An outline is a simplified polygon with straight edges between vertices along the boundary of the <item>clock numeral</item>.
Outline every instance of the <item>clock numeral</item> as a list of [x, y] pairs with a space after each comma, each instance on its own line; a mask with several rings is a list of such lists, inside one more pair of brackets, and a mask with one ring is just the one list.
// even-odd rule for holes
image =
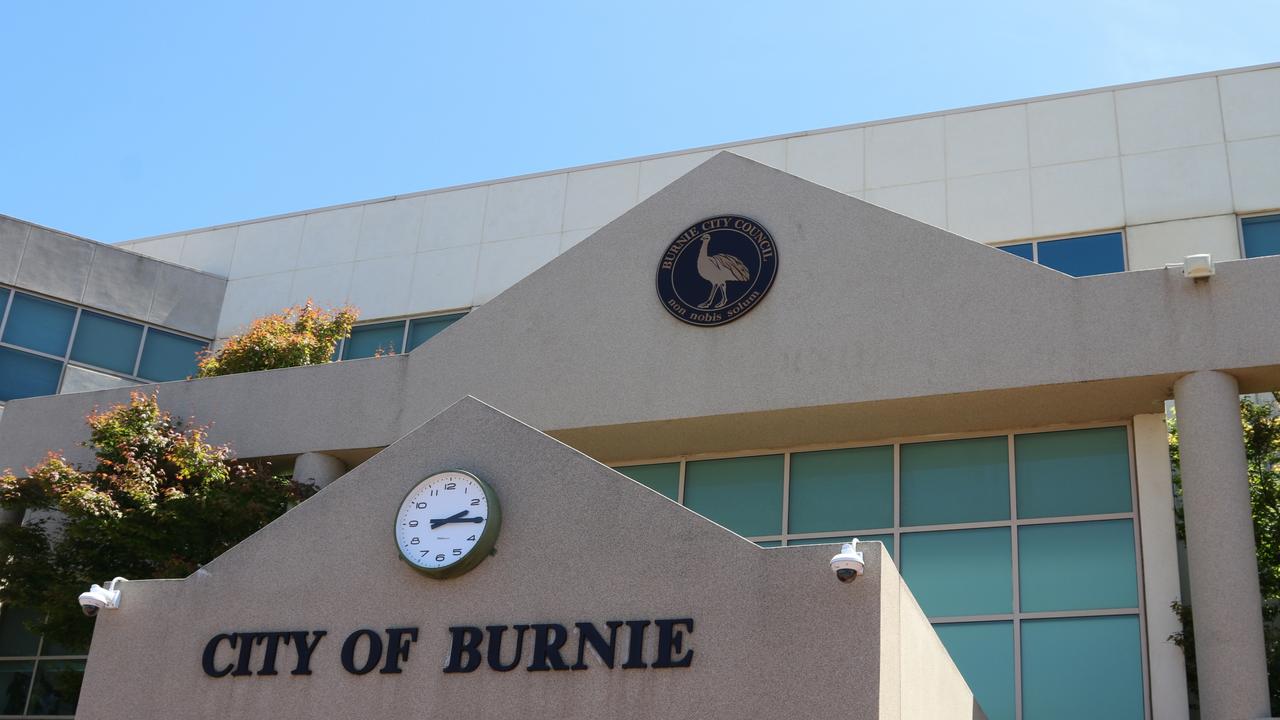
[[462, 550], [456, 548], [451, 551], [454, 556], [458, 556], [462, 555]]
[[410, 542], [411, 545], [416, 545], [420, 544], [420, 538], [418, 537], [413, 537]]
[[439, 490], [437, 489], [432, 489], [429, 494], [432, 496], [438, 496], [439, 494]]
[[469, 506], [479, 506], [481, 502], [482, 501], [478, 498], [474, 499], [472, 499]]
[[418, 509], [424, 509], [428, 506], [426, 502], [415, 502], [415, 507]]
[[467, 538], [468, 541], [474, 541], [476, 540], [476, 536], [474, 535], [472, 535]]
[[446, 556], [442, 554], [438, 554], [434, 557], [436, 561], [441, 562], [445, 561], [446, 557]]
[[420, 551], [423, 556], [424, 554], [424, 556], [428, 554], [429, 550], [425, 549], [424, 549]]
[[420, 524], [418, 520], [409, 520], [408, 522], [408, 526], [411, 527], [416, 527]]
[[446, 483], [444, 489], [447, 490], [455, 490], [457, 486], [457, 484], [453, 482], [449, 482], [451, 483]]

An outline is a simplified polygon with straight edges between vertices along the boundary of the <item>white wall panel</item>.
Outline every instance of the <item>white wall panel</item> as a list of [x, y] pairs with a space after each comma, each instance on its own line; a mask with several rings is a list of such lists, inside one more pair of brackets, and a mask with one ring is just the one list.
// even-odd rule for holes
[[1236, 212], [1247, 213], [1280, 208], [1280, 136], [1228, 143], [1231, 181]]
[[810, 181], [845, 193], [862, 190], [864, 183], [864, 129], [854, 129], [798, 137], [787, 140], [787, 171]]
[[945, 119], [947, 171], [949, 177], [974, 175], [1021, 169], [1028, 167], [1028, 147], [1026, 105], [1016, 105], [985, 110], [947, 115]]
[[362, 260], [396, 255], [407, 256], [416, 252], [420, 233], [425, 201], [423, 196], [393, 200], [365, 205], [357, 251], [357, 259]]
[[1130, 270], [1164, 267], [1167, 263], [1180, 263], [1190, 254], [1210, 253], [1215, 261], [1230, 260], [1240, 258], [1237, 221], [1234, 215], [1213, 216], [1145, 225], [1130, 226], [1126, 231], [1128, 261]]
[[309, 267], [348, 263], [355, 259], [362, 218], [365, 210], [363, 205], [307, 214], [304, 222], [303, 237], [298, 257], [298, 267]]
[[1240, 140], [1280, 134], [1280, 67], [1257, 71], [1224, 75], [1219, 78], [1222, 108], [1227, 140]]
[[501, 183], [490, 186], [485, 216], [483, 237], [485, 242], [561, 232], [566, 188], [566, 173]]
[[1135, 224], [1219, 214], [1233, 210], [1225, 148], [1221, 143], [1202, 146], [1122, 157], [1127, 223]]
[[473, 305], [478, 305], [488, 301], [558, 255], [561, 237], [559, 233], [484, 244], [481, 248]]
[[1115, 93], [1119, 128], [1120, 147], [1123, 154], [1141, 153], [1220, 142], [1224, 140], [1216, 78], [1211, 77], [1180, 82], [1157, 84], [1121, 90]]
[[419, 253], [414, 257], [412, 279], [409, 298], [409, 305], [414, 313], [469, 307], [472, 303], [476, 280], [480, 246], [474, 244]]
[[872, 188], [910, 184], [943, 179], [945, 172], [944, 134], [944, 120], [941, 116], [872, 126], [866, 129], [866, 186]]
[[484, 224], [484, 216], [489, 187], [481, 186], [431, 194], [425, 197], [423, 220], [417, 248], [419, 252], [481, 243]]
[[1125, 225], [1120, 159], [1115, 157], [1103, 159], [1033, 168], [1031, 172], [1033, 235], [1039, 236], [1072, 234], [1091, 230], [1117, 228]]
[[579, 229], [602, 226], [615, 219], [636, 204], [639, 178], [639, 163], [627, 163], [574, 172], [568, 174], [563, 229]]
[[229, 275], [238, 229], [234, 226], [191, 234], [185, 237], [178, 264], [204, 271], [224, 278]]
[[362, 317], [370, 319], [407, 314], [411, 312], [408, 302], [410, 283], [413, 271], [413, 255], [388, 257], [359, 261], [354, 265], [348, 298], [348, 302], [360, 310]]
[[942, 181], [870, 189], [866, 191], [866, 201], [937, 227], [946, 227], [947, 215], [947, 199], [946, 183]]
[[229, 277], [235, 279], [264, 275], [292, 270], [297, 265], [305, 216], [298, 215], [279, 219], [240, 225]]
[[1030, 178], [1027, 169], [1008, 172], [949, 179], [947, 183], [947, 207], [948, 229], [963, 236], [986, 243], [1015, 239], [1030, 236], [1032, 231]]
[[1027, 104], [1030, 165], [1037, 166], [1097, 159], [1119, 154], [1114, 99], [1112, 92], [1099, 92]]

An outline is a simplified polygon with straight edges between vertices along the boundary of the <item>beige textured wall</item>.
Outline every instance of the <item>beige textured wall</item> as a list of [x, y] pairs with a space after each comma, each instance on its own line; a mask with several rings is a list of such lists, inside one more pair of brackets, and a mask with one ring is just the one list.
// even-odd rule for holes
[[[964, 719], [977, 717], [959, 676], [919, 611], [882, 624], [880, 588], [905, 593], [891, 567], [881, 568], [879, 546], [868, 546], [868, 574], [850, 586], [837, 583], [827, 566], [830, 549], [816, 546], [763, 550], [480, 402], [464, 400], [187, 579], [125, 584], [120, 609], [99, 616], [77, 717], [91, 720], [114, 718], [194, 718], [443, 717], [447, 714], [491, 718], [722, 718], [731, 717]], [[497, 673], [484, 666], [471, 674], [443, 674], [448, 626], [645, 619], [693, 617], [693, 665], [686, 669], [609, 670], [598, 663], [584, 671]], [[401, 562], [392, 540], [392, 516], [407, 489], [434, 470], [468, 468], [491, 483], [503, 503], [504, 517], [497, 553], [461, 579], [434, 582]], [[319, 629], [330, 631], [313, 652], [311, 676], [206, 677], [199, 658], [206, 641], [220, 632]], [[349, 675], [338, 663], [341, 641], [355, 629], [418, 626], [421, 634], [400, 674]], [[902, 715], [880, 715], [881, 666], [929, 666], [928, 678], [902, 678]], [[877, 635], [906, 637], [910, 656], [883, 658]], [[281, 668], [292, 668], [292, 648], [281, 648]], [[252, 668], [260, 665], [263, 647], [254, 649]]]

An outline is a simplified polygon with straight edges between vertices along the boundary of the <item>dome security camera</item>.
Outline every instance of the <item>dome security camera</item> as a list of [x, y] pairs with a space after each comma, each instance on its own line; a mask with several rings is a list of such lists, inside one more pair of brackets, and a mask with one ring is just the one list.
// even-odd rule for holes
[[94, 617], [103, 609], [115, 609], [120, 607], [120, 594], [119, 585], [128, 581], [124, 578], [118, 577], [110, 581], [105, 588], [97, 584], [93, 584], [88, 592], [82, 593], [78, 596], [78, 601], [85, 615], [89, 617]]
[[848, 543], [844, 543], [840, 552], [831, 559], [831, 568], [839, 581], [843, 583], [851, 583], [860, 575], [864, 574], [865, 570], [863, 553], [855, 549], [858, 541], [855, 537]]

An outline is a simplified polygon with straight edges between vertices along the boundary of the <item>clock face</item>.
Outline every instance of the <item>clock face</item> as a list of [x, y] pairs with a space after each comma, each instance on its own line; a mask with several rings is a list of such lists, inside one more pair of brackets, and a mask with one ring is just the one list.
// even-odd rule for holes
[[487, 484], [468, 472], [449, 470], [431, 475], [412, 488], [400, 505], [395, 522], [395, 539], [401, 555], [410, 565], [432, 577], [445, 578], [457, 576], [475, 567], [492, 551], [501, 522], [501, 511], [495, 494]]

